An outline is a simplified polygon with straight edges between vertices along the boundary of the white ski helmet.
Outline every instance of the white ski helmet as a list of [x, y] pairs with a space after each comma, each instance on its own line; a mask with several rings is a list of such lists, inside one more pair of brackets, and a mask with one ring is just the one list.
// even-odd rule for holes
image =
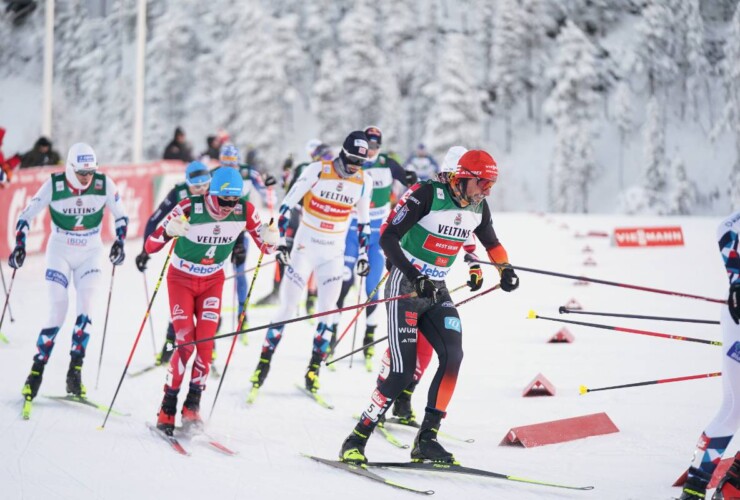
[[92, 181], [92, 175], [86, 184], [82, 184], [74, 173], [82, 171], [97, 171], [98, 166], [97, 161], [97, 157], [92, 147], [85, 143], [77, 143], [70, 147], [67, 157], [65, 175], [69, 184], [76, 189], [83, 190], [87, 188]]
[[462, 155], [468, 151], [467, 149], [461, 146], [452, 146], [447, 152], [444, 158], [443, 163], [440, 168], [440, 173], [444, 174], [448, 174], [456, 172], [458, 162]]

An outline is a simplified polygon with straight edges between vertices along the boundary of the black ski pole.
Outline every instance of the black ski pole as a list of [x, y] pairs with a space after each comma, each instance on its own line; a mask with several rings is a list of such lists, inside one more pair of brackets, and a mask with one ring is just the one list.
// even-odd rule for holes
[[17, 268], [15, 268], [11, 276], [10, 282], [3, 309], [2, 314], [0, 317], [0, 334], [6, 343], [8, 342], [6, 338], [2, 334], [2, 325], [4, 320], [5, 314], [9, 304], [9, 300], [12, 290], [17, 270]]
[[154, 301], [162, 281], [176, 243], [177, 239], [176, 237], [172, 239], [172, 244], [166, 258], [161, 272], [150, 300], [145, 314], [140, 326], [133, 345], [118, 384], [111, 402], [106, 413], [103, 423], [99, 428], [99, 430], [103, 430], [109, 417], [127, 371], [129, 367], [143, 330], [152, 307]]
[[97, 391], [99, 381], [102, 364], [103, 355], [108, 323], [109, 315], [115, 272], [117, 266], [113, 264], [110, 283], [109, 292], [104, 323], [104, 327], [102, 336], [100, 353], [97, 373], [95, 387]]
[[[340, 357], [333, 359], [326, 363], [327, 366], [354, 354], [378, 343], [388, 339], [388, 336], [386, 336], [364, 345], [359, 348], [352, 351]], [[454, 305], [456, 307], [460, 306], [473, 300], [489, 293], [499, 288], [500, 288], [500, 283], [490, 288], [461, 301]], [[467, 285], [465, 284], [453, 290], [453, 292], [458, 290]]]
[[[358, 306], [361, 302], [362, 292], [362, 286], [364, 282], [364, 276], [360, 276], [360, 282], [358, 288], [358, 297], [357, 302]], [[352, 349], [354, 353], [358, 323], [359, 322], [355, 321], [354, 326], [352, 340]], [[353, 356], [351, 356], [350, 361], [349, 367], [351, 370], [353, 363]]]
[[[3, 289], [6, 296], [9, 295], [8, 292], [6, 285], [2, 263], [0, 261], [0, 277], [2, 280]], [[8, 311], [11, 323], [15, 323], [15, 318], [13, 317], [12, 310], [10, 306], [10, 304], [8, 304]]]
[[[261, 251], [256, 265], [254, 269], [254, 273], [251, 281], [247, 295], [243, 304], [242, 312], [239, 316], [238, 330], [241, 330], [245, 322], [247, 309], [253, 291], [255, 286], [257, 277], [259, 272], [264, 253]], [[209, 415], [209, 422], [212, 417], [220, 391], [224, 381], [227, 372], [237, 339], [238, 337], [234, 335], [224, 367], [214, 398]], [[270, 224], [273, 223], [271, 219]]]
[[623, 327], [584, 322], [547, 317], [538, 315], [535, 311], [530, 310], [527, 319], [541, 319], [549, 321], [578, 325], [626, 333], [643, 335], [669, 339], [683, 341], [693, 342], [719, 346], [723, 345], [721, 341], [715, 341], [691, 337], [656, 332], [644, 330]]
[[[157, 351], [153, 321], [151, 314], [148, 317], [148, 323], [149, 323], [154, 355], [156, 361], [157, 357], [158, 351]], [[148, 285], [145, 273], [142, 273], [143, 278], [144, 282], [145, 294], [145, 299], [148, 305], [149, 298]]]
[[538, 269], [519, 266], [498, 264], [490, 262], [486, 262], [478, 260], [472, 261], [481, 264], [494, 266], [498, 268], [505, 267], [510, 267], [515, 270], [523, 271], [563, 278], [572, 279], [596, 283], [606, 285], [626, 288], [654, 293], [662, 294], [695, 299], [707, 301], [715, 303], [726, 304], [728, 301], [719, 299], [696, 295], [635, 285], [586, 277]]
[[642, 319], [662, 321], [681, 322], [707, 324], [720, 324], [720, 322], [715, 320], [706, 320], [686, 318], [669, 317], [629, 314], [617, 313], [595, 312], [570, 309], [562, 305], [559, 309], [559, 314], [573, 314], [592, 315], [610, 317], [616, 317], [636, 319]]

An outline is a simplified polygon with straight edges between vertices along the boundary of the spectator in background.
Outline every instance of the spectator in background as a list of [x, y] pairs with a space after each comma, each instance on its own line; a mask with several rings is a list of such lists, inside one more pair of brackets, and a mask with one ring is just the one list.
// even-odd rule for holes
[[430, 179], [436, 180], [439, 170], [439, 166], [435, 160], [426, 149], [425, 145], [421, 143], [417, 147], [416, 151], [411, 155], [409, 157], [404, 165], [404, 170], [410, 170], [416, 173], [419, 181], [424, 181]]
[[12, 177], [13, 170], [21, 163], [21, 157], [17, 154], [7, 159], [6, 159], [2, 151], [2, 145], [6, 130], [0, 126], [0, 187], [4, 187], [5, 184], [9, 182]]
[[218, 136], [211, 135], [207, 137], [207, 149], [199, 156], [202, 158], [206, 158], [215, 160], [219, 159], [220, 146], [222, 145], [221, 140]]
[[20, 167], [22, 168], [26, 168], [50, 165], [56, 165], [60, 164], [60, 158], [59, 153], [53, 150], [51, 141], [42, 135], [36, 142], [31, 150], [23, 155]]
[[192, 150], [191, 146], [187, 142], [185, 133], [182, 128], [178, 126], [175, 130], [173, 139], [166, 147], [163, 155], [163, 159], [168, 160], [179, 160], [188, 163], [193, 162]]

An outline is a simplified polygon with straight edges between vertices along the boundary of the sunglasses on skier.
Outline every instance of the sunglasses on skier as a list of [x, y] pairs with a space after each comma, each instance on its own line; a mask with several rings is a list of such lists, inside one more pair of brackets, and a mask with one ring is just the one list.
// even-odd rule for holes
[[230, 208], [235, 206], [239, 202], [239, 197], [232, 196], [226, 197], [218, 196], [217, 199], [218, 205], [223, 208]]
[[78, 175], [86, 177], [91, 176], [95, 173], [95, 170], [79, 170], [75, 172]]

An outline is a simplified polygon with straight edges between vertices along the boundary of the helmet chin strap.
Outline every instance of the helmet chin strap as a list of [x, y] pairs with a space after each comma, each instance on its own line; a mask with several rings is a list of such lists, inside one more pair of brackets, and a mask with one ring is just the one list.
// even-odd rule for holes
[[449, 183], [450, 188], [453, 196], [458, 203], [463, 207], [467, 206], [471, 203], [469, 199], [463, 193], [464, 187], [460, 185], [465, 179], [461, 179], [459, 180], [455, 179], [451, 179]]

